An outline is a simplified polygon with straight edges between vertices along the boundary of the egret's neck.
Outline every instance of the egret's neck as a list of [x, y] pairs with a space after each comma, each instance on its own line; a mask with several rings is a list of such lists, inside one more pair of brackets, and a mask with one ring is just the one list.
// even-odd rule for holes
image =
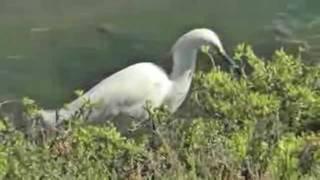
[[171, 80], [176, 80], [186, 76], [187, 74], [192, 75], [195, 69], [196, 65], [196, 63], [197, 49], [186, 48], [182, 48], [173, 52], [173, 68], [170, 76]]
[[173, 85], [170, 94], [166, 100], [165, 103], [172, 112], [176, 111], [177, 109], [182, 103], [186, 97], [187, 94], [191, 84], [193, 74], [195, 69], [196, 63], [197, 49], [184, 48], [182, 49], [176, 49], [173, 53], [173, 68], [170, 77], [171, 81], [172, 79]]

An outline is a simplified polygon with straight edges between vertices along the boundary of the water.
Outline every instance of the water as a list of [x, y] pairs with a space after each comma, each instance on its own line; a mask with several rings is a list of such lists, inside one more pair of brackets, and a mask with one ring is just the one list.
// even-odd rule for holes
[[[46, 107], [55, 107], [71, 99], [75, 89], [87, 89], [104, 77], [118, 69], [138, 61], [157, 61], [157, 58], [167, 53], [174, 42], [181, 34], [195, 27], [206, 27], [214, 29], [222, 38], [225, 45], [229, 51], [237, 44], [243, 42], [253, 44], [257, 52], [262, 55], [267, 56], [280, 45], [292, 44], [291, 39], [303, 39], [311, 34], [316, 34], [320, 31], [309, 32], [304, 29], [312, 22], [317, 25], [317, 18], [319, 14], [314, 6], [320, 6], [316, 1], [307, 1], [271, 0], [267, 1], [245, 0], [240, 1], [228, 0], [204, 0], [200, 1], [190, 0], [123, 0], [119, 1], [103, 0], [31, 0], [27, 1], [13, 0], [0, 0], [0, 98], [28, 96], [36, 100]], [[311, 45], [317, 44], [315, 40]]]

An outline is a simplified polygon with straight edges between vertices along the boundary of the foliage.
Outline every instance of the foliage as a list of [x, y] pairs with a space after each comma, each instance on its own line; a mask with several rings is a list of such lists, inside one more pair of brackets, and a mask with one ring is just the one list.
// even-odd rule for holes
[[[119, 133], [114, 125], [110, 122], [102, 126], [95, 126], [81, 123], [80, 119], [73, 119], [77, 123], [67, 124], [63, 130], [51, 132], [41, 131], [41, 137], [34, 135], [29, 138], [25, 138], [24, 134], [13, 129], [10, 123], [4, 119], [0, 123], [0, 177], [7, 179], [175, 179], [254, 179], [262, 178], [267, 179], [318, 179], [320, 175], [320, 92], [320, 67], [305, 65], [300, 58], [289, 55], [282, 50], [277, 50], [271, 60], [265, 60], [257, 57], [249, 46], [241, 44], [236, 50], [234, 58], [242, 65], [242, 74], [228, 73], [216, 67], [208, 73], [198, 72], [194, 79], [191, 95], [182, 111], [174, 115], [169, 115], [165, 107], [158, 108], [146, 107], [151, 116], [147, 123], [152, 125], [149, 130], [141, 135], [125, 137]], [[33, 117], [38, 117], [36, 111], [38, 107], [29, 99], [25, 99], [26, 113]], [[134, 131], [139, 129], [136, 125]]]

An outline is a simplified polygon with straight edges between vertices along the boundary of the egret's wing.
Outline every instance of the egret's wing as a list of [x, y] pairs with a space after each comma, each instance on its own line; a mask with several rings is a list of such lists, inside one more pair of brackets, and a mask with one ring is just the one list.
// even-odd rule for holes
[[126, 111], [129, 109], [132, 109], [138, 106], [140, 107], [145, 104], [146, 101], [149, 100], [156, 106], [160, 105], [169, 91], [171, 87], [171, 83], [168, 77], [164, 71], [155, 65], [151, 63], [139, 63], [128, 67], [116, 73], [105, 79], [95, 86], [81, 97], [72, 102], [68, 105], [68, 109], [72, 109], [74, 110], [80, 107], [81, 104], [83, 104], [83, 98], [88, 98], [92, 103], [96, 103], [100, 110], [105, 112], [103, 113], [109, 112], [115, 114], [119, 112]]

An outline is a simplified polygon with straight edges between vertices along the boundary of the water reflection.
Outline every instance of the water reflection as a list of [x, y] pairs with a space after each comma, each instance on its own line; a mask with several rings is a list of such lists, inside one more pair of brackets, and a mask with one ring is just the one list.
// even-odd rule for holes
[[293, 52], [297, 52], [298, 48], [301, 51], [307, 63], [319, 63], [320, 52], [318, 52], [320, 47], [320, 13], [317, 7], [320, 6], [320, 1], [312, 1], [296, 0], [289, 3], [284, 11], [278, 13], [272, 22], [269, 30], [273, 32], [275, 40]]
[[[316, 18], [319, 16], [315, 7], [302, 1], [277, 0], [261, 1], [250, 0], [244, 1], [220, 0], [205, 0], [201, 1], [187, 0], [139, 0], [135, 1], [125, 0], [118, 1], [104, 0], [94, 0], [90, 1], [80, 0], [31, 0], [27, 1], [13, 0], [0, 0], [0, 82], [2, 86], [0, 90], [0, 97], [10, 97], [30, 96], [49, 108], [59, 105], [71, 98], [75, 89], [86, 89], [112, 72], [135, 62], [144, 61], [157, 61], [157, 57], [161, 57], [169, 51], [172, 44], [178, 36], [194, 27], [206, 27], [214, 29], [222, 38], [228, 50], [232, 49], [237, 43], [246, 42], [254, 45], [259, 54], [267, 56], [276, 48], [293, 40], [307, 41], [311, 48], [316, 48], [315, 38], [308, 35], [317, 35], [316, 28], [310, 33], [306, 30], [308, 26], [319, 27]], [[306, 11], [309, 18], [305, 21]], [[315, 49], [309, 52], [316, 53]], [[304, 8], [300, 9], [302, 3]]]

